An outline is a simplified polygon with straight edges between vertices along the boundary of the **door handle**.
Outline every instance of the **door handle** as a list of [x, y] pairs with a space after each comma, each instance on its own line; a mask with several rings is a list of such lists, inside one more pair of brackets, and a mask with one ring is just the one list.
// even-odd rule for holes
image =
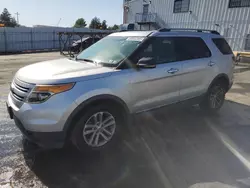
[[208, 63], [208, 66], [212, 67], [213, 66], [216, 64], [215, 62], [211, 61]]
[[179, 70], [175, 68], [172, 68], [167, 71], [167, 72], [171, 74], [173, 74], [179, 71]]

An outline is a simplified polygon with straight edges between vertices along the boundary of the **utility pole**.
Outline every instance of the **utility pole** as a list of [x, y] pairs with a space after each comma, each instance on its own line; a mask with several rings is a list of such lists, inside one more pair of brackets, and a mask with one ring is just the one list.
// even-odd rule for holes
[[18, 15], [17, 16], [17, 22], [19, 25], [19, 16], [20, 14], [18, 12], [14, 14]]
[[60, 18], [56, 26], [58, 27], [61, 21], [61, 18]]

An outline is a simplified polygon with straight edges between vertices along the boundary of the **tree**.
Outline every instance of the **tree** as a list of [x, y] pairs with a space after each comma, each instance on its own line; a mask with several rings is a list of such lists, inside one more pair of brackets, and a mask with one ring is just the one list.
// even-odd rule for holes
[[89, 28], [96, 29], [100, 29], [102, 25], [99, 18], [95, 17], [91, 20], [91, 21], [89, 25]]
[[5, 7], [3, 11], [1, 15], [0, 13], [0, 22], [4, 24], [6, 28], [7, 27], [16, 27], [20, 25], [16, 22], [16, 21], [14, 17], [11, 17], [11, 15], [7, 9]]
[[115, 24], [114, 25], [112, 28], [114, 30], [118, 30], [119, 28], [119, 26]]
[[87, 26], [85, 19], [81, 18], [80, 18], [78, 19], [77, 19], [74, 25], [74, 27], [79, 28], [83, 28]]
[[107, 28], [107, 21], [105, 20], [104, 19], [101, 25], [101, 29], [106, 30]]
[[115, 24], [113, 26], [109, 26], [108, 29], [109, 30], [118, 30], [119, 28], [119, 26]]

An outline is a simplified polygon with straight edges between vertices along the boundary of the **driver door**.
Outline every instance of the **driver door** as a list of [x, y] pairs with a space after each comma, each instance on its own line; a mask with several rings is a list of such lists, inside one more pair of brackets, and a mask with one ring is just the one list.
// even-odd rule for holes
[[177, 57], [176, 58], [174, 39], [170, 37], [155, 37], [148, 40], [138, 52], [134, 55], [133, 62], [138, 62], [140, 58], [147, 57], [151, 57], [154, 59], [153, 62], [156, 66], [155, 68], [140, 68], [139, 70], [131, 69], [130, 82], [130, 89], [132, 98], [131, 102], [132, 110], [135, 112], [139, 112], [148, 110], [170, 104], [175, 103], [179, 101], [179, 96], [181, 79], [180, 77], [182, 70], [181, 62], [176, 61]]

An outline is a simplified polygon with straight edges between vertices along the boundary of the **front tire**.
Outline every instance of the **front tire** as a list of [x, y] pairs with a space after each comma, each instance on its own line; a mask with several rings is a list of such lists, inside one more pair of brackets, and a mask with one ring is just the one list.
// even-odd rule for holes
[[117, 144], [121, 141], [121, 130], [124, 125], [123, 124], [122, 115], [117, 108], [111, 106], [107, 104], [99, 105], [87, 108], [83, 114], [82, 118], [77, 122], [72, 134], [72, 141], [75, 146], [81, 151], [95, 151], [102, 150], [112, 145]]
[[223, 83], [219, 82], [214, 84], [209, 88], [209, 89], [204, 99], [200, 104], [200, 107], [203, 111], [208, 112], [217, 112], [223, 106], [225, 99], [226, 89]]

